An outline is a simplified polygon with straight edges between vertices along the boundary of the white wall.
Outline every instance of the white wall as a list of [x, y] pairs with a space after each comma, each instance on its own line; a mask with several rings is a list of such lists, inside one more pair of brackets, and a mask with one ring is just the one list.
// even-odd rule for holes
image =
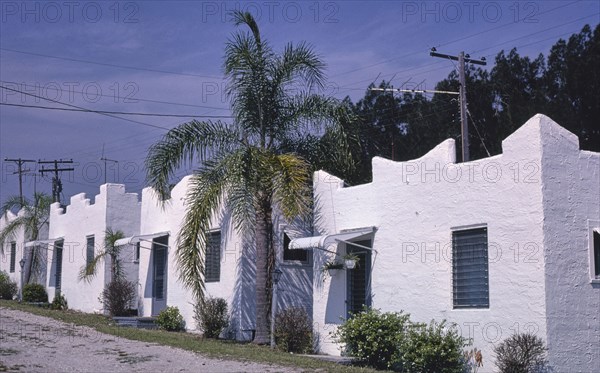
[[[373, 244], [379, 254], [374, 258], [372, 275], [373, 306], [384, 311], [403, 311], [411, 313], [411, 320], [425, 322], [446, 319], [457, 324], [464, 336], [473, 338], [473, 346], [482, 350], [486, 365], [484, 371], [490, 371], [494, 359], [493, 346], [516, 331], [532, 331], [546, 340], [544, 256], [541, 159], [542, 153], [542, 134], [539, 130], [540, 117], [534, 117], [503, 142], [503, 155], [456, 165], [454, 140], [447, 140], [420, 159], [407, 162], [394, 162], [380, 158], [373, 158], [373, 183], [344, 188], [342, 181], [322, 171], [315, 173], [315, 195], [317, 199], [322, 233], [335, 233], [344, 229], [377, 226]], [[488, 226], [489, 287], [490, 309], [453, 309], [452, 289], [451, 239], [453, 230], [476, 225]], [[340, 323], [339, 318], [345, 315], [346, 274], [338, 274], [333, 278], [315, 279], [314, 308], [314, 320], [326, 335]], [[339, 346], [327, 338], [322, 345], [323, 353], [339, 353]], [[323, 252], [315, 252], [315, 275], [324, 261]], [[342, 244], [337, 251], [343, 252]]]
[[[2, 253], [0, 256], [0, 270], [4, 271], [8, 274], [10, 279], [15, 282], [20, 286], [21, 270], [19, 262], [23, 256], [23, 251], [25, 239], [24, 234], [24, 229], [19, 229], [15, 236], [8, 239], [4, 244], [2, 248]], [[4, 229], [6, 225], [16, 218], [16, 215], [9, 211], [6, 215], [0, 215], [0, 230]], [[11, 251], [11, 243], [15, 241], [16, 247], [15, 260], [15, 267], [14, 272], [10, 273]]]
[[[103, 312], [103, 307], [98, 298], [103, 290], [106, 283], [110, 282], [110, 273], [106, 261], [101, 262], [96, 275], [91, 281], [79, 281], [79, 272], [86, 264], [86, 253], [87, 237], [93, 235], [95, 240], [95, 256], [102, 252], [103, 248], [106, 229], [121, 230], [126, 235], [138, 234], [139, 226], [140, 206], [135, 193], [125, 193], [125, 185], [117, 184], [105, 184], [100, 187], [100, 194], [96, 195], [93, 203], [82, 193], [71, 197], [70, 204], [66, 207], [66, 211], [57, 203], [51, 204], [49, 236], [51, 239], [60, 238], [64, 239], [61, 292], [66, 298], [70, 308], [87, 312]], [[55, 283], [56, 267], [56, 252], [53, 245], [49, 245], [48, 256], [48, 293], [51, 301], [56, 293]]]
[[587, 151], [580, 151], [577, 137], [559, 126], [548, 118], [542, 117], [539, 122], [539, 130], [544, 134], [542, 146], [543, 167], [544, 231], [544, 258], [546, 265], [545, 273], [547, 313], [548, 345], [551, 364], [557, 372], [600, 372], [600, 281], [592, 281], [590, 274], [590, 245], [593, 251], [593, 244], [589, 241], [593, 228], [600, 228], [600, 154]]
[[[220, 216], [212, 220], [211, 229], [221, 229], [221, 264], [220, 281], [205, 283], [206, 296], [226, 298], [231, 316], [231, 325], [226, 333], [226, 337], [244, 340], [250, 339], [255, 328], [255, 252], [253, 242], [244, 241], [244, 237], [235, 230], [227, 211], [223, 209]], [[194, 318], [193, 299], [190, 291], [185, 288], [179, 280], [179, 271], [176, 252], [178, 235], [185, 215], [185, 199], [191, 176], [186, 176], [171, 190], [171, 198], [161, 206], [152, 188], [145, 188], [142, 193], [141, 235], [169, 231], [167, 305], [178, 307], [184, 317], [188, 330], [193, 330], [197, 328]], [[312, 265], [287, 262], [281, 265], [283, 272], [278, 300], [279, 309], [295, 305], [303, 306], [311, 315], [312, 283]], [[143, 241], [140, 259], [140, 308], [145, 316], [152, 315], [152, 272], [151, 243]], [[289, 228], [287, 224], [276, 217], [274, 224], [277, 230], [276, 235], [280, 239], [282, 230], [297, 232], [299, 228]], [[283, 263], [281, 242], [277, 239], [278, 262]]]

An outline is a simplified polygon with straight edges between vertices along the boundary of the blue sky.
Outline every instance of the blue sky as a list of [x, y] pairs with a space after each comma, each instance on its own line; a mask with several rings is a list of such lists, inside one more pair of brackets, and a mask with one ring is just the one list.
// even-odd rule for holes
[[[546, 53], [558, 39], [580, 31], [584, 24], [597, 25], [600, 20], [600, 2], [596, 1], [299, 1], [292, 2], [272, 1], [227, 2], [223, 1], [43, 1], [4, 1], [0, 1], [0, 80], [5, 88], [0, 91], [0, 157], [2, 164], [2, 178], [0, 182], [0, 201], [19, 192], [15, 163], [3, 162], [5, 158], [46, 159], [74, 159], [76, 171], [63, 174], [64, 200], [83, 191], [93, 198], [104, 181], [104, 163], [98, 159], [103, 156], [120, 162], [108, 164], [107, 181], [125, 183], [130, 192], [138, 192], [145, 186], [143, 163], [147, 150], [165, 131], [191, 118], [117, 115], [128, 120], [98, 114], [13, 106], [18, 105], [70, 108], [47, 99], [93, 110], [208, 116], [228, 116], [228, 103], [223, 94], [222, 63], [225, 42], [236, 29], [227, 17], [233, 9], [247, 10], [256, 15], [263, 35], [277, 51], [287, 43], [309, 42], [327, 64], [328, 84], [324, 92], [340, 98], [349, 96], [355, 101], [362, 97], [369, 82], [392, 79], [394, 87], [431, 89], [455, 67], [451, 62], [430, 57], [429, 50], [433, 46], [443, 53], [454, 54], [464, 51], [474, 57], [486, 57], [491, 63], [498, 52], [516, 47], [521, 55], [535, 56]], [[37, 191], [52, 192], [49, 178], [37, 178]], [[35, 177], [26, 176], [24, 186], [25, 195], [32, 195]], [[33, 172], [38, 165], [28, 164]]]

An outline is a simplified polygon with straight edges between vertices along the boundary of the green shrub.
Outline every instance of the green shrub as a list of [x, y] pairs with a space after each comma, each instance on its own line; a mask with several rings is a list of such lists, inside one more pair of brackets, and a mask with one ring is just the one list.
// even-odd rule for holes
[[50, 308], [54, 310], [67, 310], [68, 308], [68, 303], [66, 299], [62, 294], [58, 293], [57, 293], [54, 298], [51, 304], [50, 303]]
[[12, 300], [17, 295], [18, 291], [18, 287], [17, 283], [11, 280], [8, 274], [4, 271], [0, 271], [0, 299]]
[[406, 331], [410, 324], [409, 315], [401, 312], [395, 312], [383, 313], [375, 309], [366, 309], [363, 311], [353, 315], [341, 325], [333, 335], [338, 342], [345, 344], [345, 350], [346, 354], [351, 356], [363, 363], [379, 369], [388, 369], [392, 367], [394, 358], [397, 354], [399, 345], [403, 342]]
[[277, 347], [282, 350], [287, 352], [302, 353], [310, 353], [313, 349], [313, 330], [311, 321], [305, 309], [297, 307], [288, 308], [280, 312], [276, 315], [275, 326], [275, 332], [274, 334]]
[[462, 373], [465, 369], [465, 360], [463, 354], [463, 349], [466, 345], [466, 339], [459, 335], [455, 327], [448, 327], [445, 321], [438, 323], [432, 320], [430, 324], [414, 323], [409, 327], [405, 336], [402, 340], [394, 357], [393, 366], [394, 370], [409, 373]]
[[22, 294], [24, 302], [37, 302], [48, 303], [48, 296], [46, 290], [43, 285], [34, 283], [24, 285]]
[[111, 316], [128, 316], [131, 314], [130, 310], [134, 304], [136, 299], [136, 284], [132, 282], [122, 279], [116, 279], [108, 284], [103, 291], [98, 301], [100, 301]]
[[229, 324], [228, 308], [226, 300], [222, 298], [214, 298], [210, 297], [203, 303], [197, 303], [194, 310], [195, 312], [194, 317], [199, 327], [203, 332], [203, 335], [208, 338], [218, 338], [224, 328], [226, 328]]
[[496, 365], [501, 373], [530, 373], [542, 371], [546, 365], [546, 348], [542, 339], [532, 334], [525, 333], [515, 334], [506, 339], [493, 349], [496, 355]]
[[170, 306], [165, 309], [159, 313], [156, 320], [156, 324], [160, 327], [158, 328], [169, 331], [180, 331], [185, 330], [185, 322], [178, 308]]

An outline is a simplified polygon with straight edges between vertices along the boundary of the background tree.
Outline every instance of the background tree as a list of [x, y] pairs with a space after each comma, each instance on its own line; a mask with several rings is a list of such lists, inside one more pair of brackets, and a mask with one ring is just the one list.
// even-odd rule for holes
[[[600, 74], [597, 67], [600, 63], [600, 24], [593, 29], [587, 24], [581, 32], [573, 35], [567, 41], [560, 39], [551, 49], [547, 59], [541, 54], [533, 59], [520, 56], [515, 47], [507, 53], [501, 50], [498, 54], [490, 71], [467, 65], [466, 75], [471, 159], [478, 159], [502, 152], [501, 142], [536, 113], [544, 113], [578, 136], [582, 149], [600, 151]], [[408, 93], [393, 98], [390, 93], [375, 92], [367, 90], [363, 99], [359, 100], [354, 108], [361, 120], [355, 133], [358, 138], [360, 160], [357, 172], [343, 177], [361, 183], [371, 181], [371, 157], [380, 156], [401, 161], [420, 157], [447, 138], [455, 138], [459, 154], [461, 150], [459, 106], [455, 95], [435, 94], [430, 100], [419, 94]], [[453, 71], [435, 86], [436, 90], [459, 91], [458, 72]], [[380, 87], [389, 88], [388, 82], [381, 82]]]
[[[16, 196], [12, 196], [8, 198], [2, 207], [1, 212], [7, 221], [7, 225], [0, 231], [0, 250], [3, 252], [5, 244], [10, 240], [14, 239], [20, 230], [24, 230], [25, 241], [34, 241], [40, 239], [40, 234], [48, 225], [50, 206], [52, 203], [52, 197], [43, 193], [35, 193], [33, 200]], [[26, 262], [24, 276], [24, 283], [27, 284], [32, 280], [32, 274], [36, 273], [42, 259], [36, 246], [32, 246], [30, 250], [26, 250]], [[15, 219], [8, 221], [8, 211], [17, 211], [17, 215]]]
[[185, 203], [187, 207], [177, 243], [176, 255], [180, 279], [192, 292], [197, 301], [203, 301], [206, 235], [213, 217], [217, 217], [222, 208], [229, 209], [235, 227], [243, 236], [252, 238], [256, 251], [256, 326], [255, 343], [267, 343], [269, 339], [269, 315], [272, 291], [272, 272], [275, 263], [273, 225], [273, 210], [278, 210], [288, 221], [311, 212], [310, 164], [290, 149], [303, 147], [308, 134], [326, 134], [337, 140], [336, 152], [341, 155], [333, 159], [350, 160], [347, 143], [340, 124], [348, 119], [349, 110], [337, 101], [314, 93], [314, 89], [324, 88], [324, 64], [306, 43], [287, 44], [281, 54], [275, 53], [267, 41], [262, 39], [258, 26], [250, 13], [233, 12], [234, 25], [247, 27], [249, 32], [238, 32], [226, 43], [224, 67], [228, 96], [234, 118], [232, 123], [205, 121], [191, 121], [169, 131], [160, 142], [151, 147], [146, 162], [148, 182], [164, 200], [169, 196], [169, 177], [186, 163], [198, 161], [200, 166], [191, 177]]

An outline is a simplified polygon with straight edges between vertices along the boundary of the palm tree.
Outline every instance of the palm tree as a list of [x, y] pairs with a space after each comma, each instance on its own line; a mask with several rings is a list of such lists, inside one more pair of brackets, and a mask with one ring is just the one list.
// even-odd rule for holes
[[[52, 197], [43, 193], [35, 193], [33, 201], [17, 196], [13, 196], [9, 197], [2, 207], [1, 212], [8, 224], [0, 231], [0, 250], [3, 254], [3, 249], [6, 242], [14, 238], [20, 230], [24, 230], [25, 241], [34, 241], [39, 239], [40, 233], [48, 225], [50, 206], [53, 202]], [[28, 251], [26, 260], [27, 266], [24, 275], [24, 282], [29, 283], [32, 275], [35, 271], [40, 262], [39, 253], [35, 246]], [[8, 213], [12, 210], [18, 210], [17, 217], [8, 222]]]
[[79, 274], [79, 280], [89, 282], [96, 276], [99, 263], [103, 262], [105, 258], [110, 258], [111, 270], [111, 281], [123, 279], [124, 277], [120, 255], [121, 246], [116, 246], [116, 241], [125, 237], [123, 232], [119, 230], [114, 231], [110, 228], [105, 229], [104, 245], [104, 249], [97, 255], [93, 258], [91, 262], [81, 268]]
[[238, 32], [226, 43], [224, 69], [233, 117], [233, 124], [216, 121], [190, 121], [171, 130], [156, 144], [150, 148], [146, 163], [148, 181], [163, 200], [169, 198], [169, 177], [183, 165], [198, 160], [202, 166], [192, 174], [186, 198], [186, 212], [177, 243], [176, 256], [178, 263], [180, 281], [191, 290], [197, 302], [203, 302], [206, 236], [212, 218], [224, 207], [229, 209], [236, 229], [246, 237], [252, 237], [256, 248], [256, 326], [255, 343], [267, 343], [269, 339], [269, 313], [271, 301], [272, 272], [275, 263], [273, 225], [274, 208], [290, 221], [296, 217], [305, 215], [311, 211], [310, 165], [299, 155], [285, 151], [311, 133], [326, 133], [338, 139], [338, 150], [345, 155], [339, 159], [350, 159], [339, 121], [346, 120], [349, 110], [336, 100], [313, 93], [314, 88], [322, 88], [324, 82], [323, 63], [306, 43], [288, 44], [281, 54], [276, 54], [267, 42], [261, 38], [258, 26], [249, 12], [233, 12], [235, 26], [247, 26], [251, 32]]

